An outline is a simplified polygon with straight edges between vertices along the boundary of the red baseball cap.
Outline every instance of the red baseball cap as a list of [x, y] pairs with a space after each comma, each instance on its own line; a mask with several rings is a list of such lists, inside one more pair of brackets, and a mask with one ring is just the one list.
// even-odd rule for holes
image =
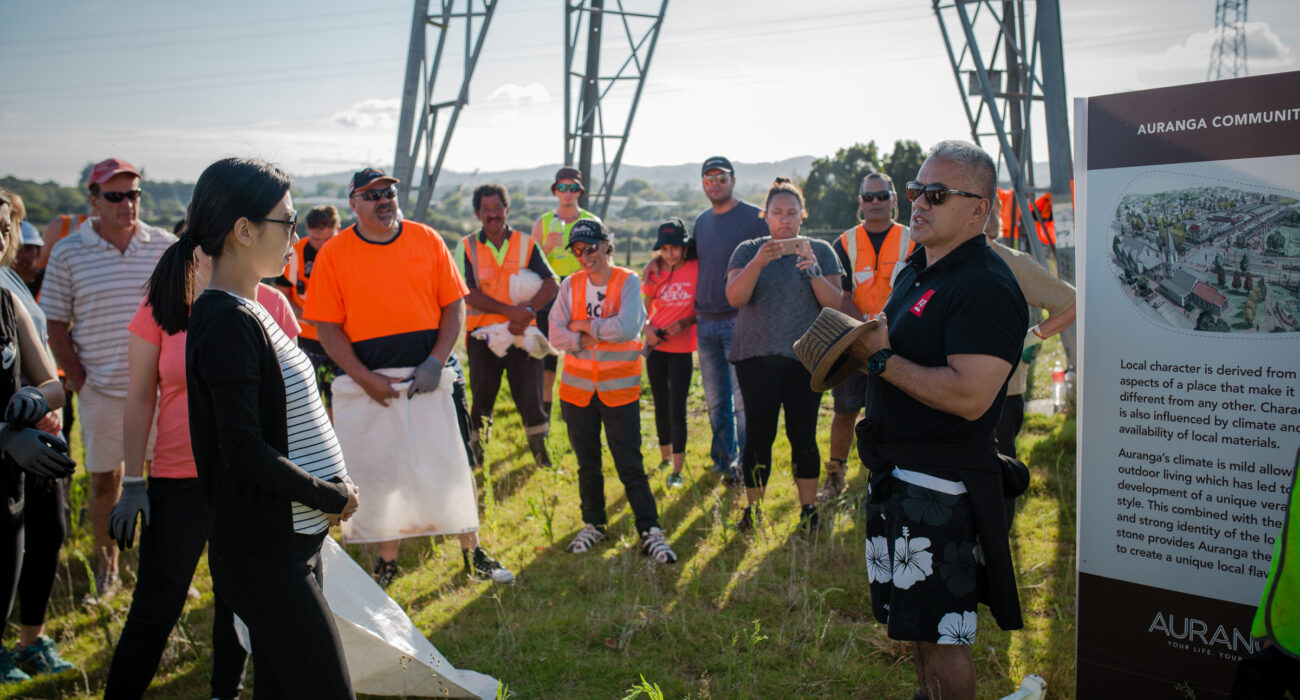
[[139, 171], [131, 164], [123, 160], [115, 158], [110, 158], [96, 164], [91, 170], [88, 181], [88, 186], [103, 183], [120, 173], [129, 173], [141, 178]]

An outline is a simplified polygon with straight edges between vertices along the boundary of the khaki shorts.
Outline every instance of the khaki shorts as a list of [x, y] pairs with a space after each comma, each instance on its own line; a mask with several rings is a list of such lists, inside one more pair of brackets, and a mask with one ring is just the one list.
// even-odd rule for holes
[[[75, 394], [78, 404], [77, 418], [80, 425], [85, 452], [85, 468], [92, 473], [110, 473], [119, 468], [124, 460], [124, 431], [123, 424], [126, 399], [113, 397], [96, 389], [88, 383], [84, 383], [80, 391]], [[152, 460], [155, 429], [151, 427], [145, 455], [146, 462]], [[156, 425], [156, 413], [151, 425]]]

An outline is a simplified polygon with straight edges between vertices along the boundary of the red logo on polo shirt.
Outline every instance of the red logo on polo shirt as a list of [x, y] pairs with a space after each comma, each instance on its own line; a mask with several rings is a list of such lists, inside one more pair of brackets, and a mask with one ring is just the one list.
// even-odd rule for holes
[[910, 309], [913, 314], [921, 318], [923, 312], [934, 293], [935, 289], [930, 289], [925, 292], [915, 303]]

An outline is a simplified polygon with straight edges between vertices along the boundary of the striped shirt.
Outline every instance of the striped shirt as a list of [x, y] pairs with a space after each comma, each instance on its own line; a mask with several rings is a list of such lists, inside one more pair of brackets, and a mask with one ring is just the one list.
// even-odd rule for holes
[[72, 234], [57, 242], [51, 252], [41, 291], [40, 304], [49, 320], [68, 324], [75, 352], [86, 373], [86, 381], [102, 393], [119, 398], [126, 396], [129, 379], [128, 359], [129, 333], [127, 327], [145, 293], [145, 286], [161, 255], [177, 238], [170, 233], [141, 222], [124, 253], [95, 232], [91, 218]]
[[[241, 297], [235, 297], [258, 318], [275, 348], [285, 383], [288, 432], [288, 458], [296, 465], [321, 480], [328, 481], [337, 478], [348, 481], [342, 452], [322, 402], [316, 379], [316, 372], [308, 357], [281, 329], [279, 325], [260, 304]], [[323, 512], [294, 501], [292, 513], [294, 531], [301, 534], [316, 534], [328, 530], [330, 524]]]

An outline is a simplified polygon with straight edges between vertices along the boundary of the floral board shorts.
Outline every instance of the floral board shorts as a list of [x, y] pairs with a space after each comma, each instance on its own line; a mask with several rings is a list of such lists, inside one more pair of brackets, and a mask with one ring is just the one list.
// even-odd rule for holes
[[865, 552], [873, 616], [886, 627], [890, 639], [960, 645], [973, 645], [976, 629], [978, 596], [984, 580], [984, 562], [971, 514], [969, 494], [952, 495], [895, 479], [889, 479], [890, 495], [885, 501], [868, 505]]

